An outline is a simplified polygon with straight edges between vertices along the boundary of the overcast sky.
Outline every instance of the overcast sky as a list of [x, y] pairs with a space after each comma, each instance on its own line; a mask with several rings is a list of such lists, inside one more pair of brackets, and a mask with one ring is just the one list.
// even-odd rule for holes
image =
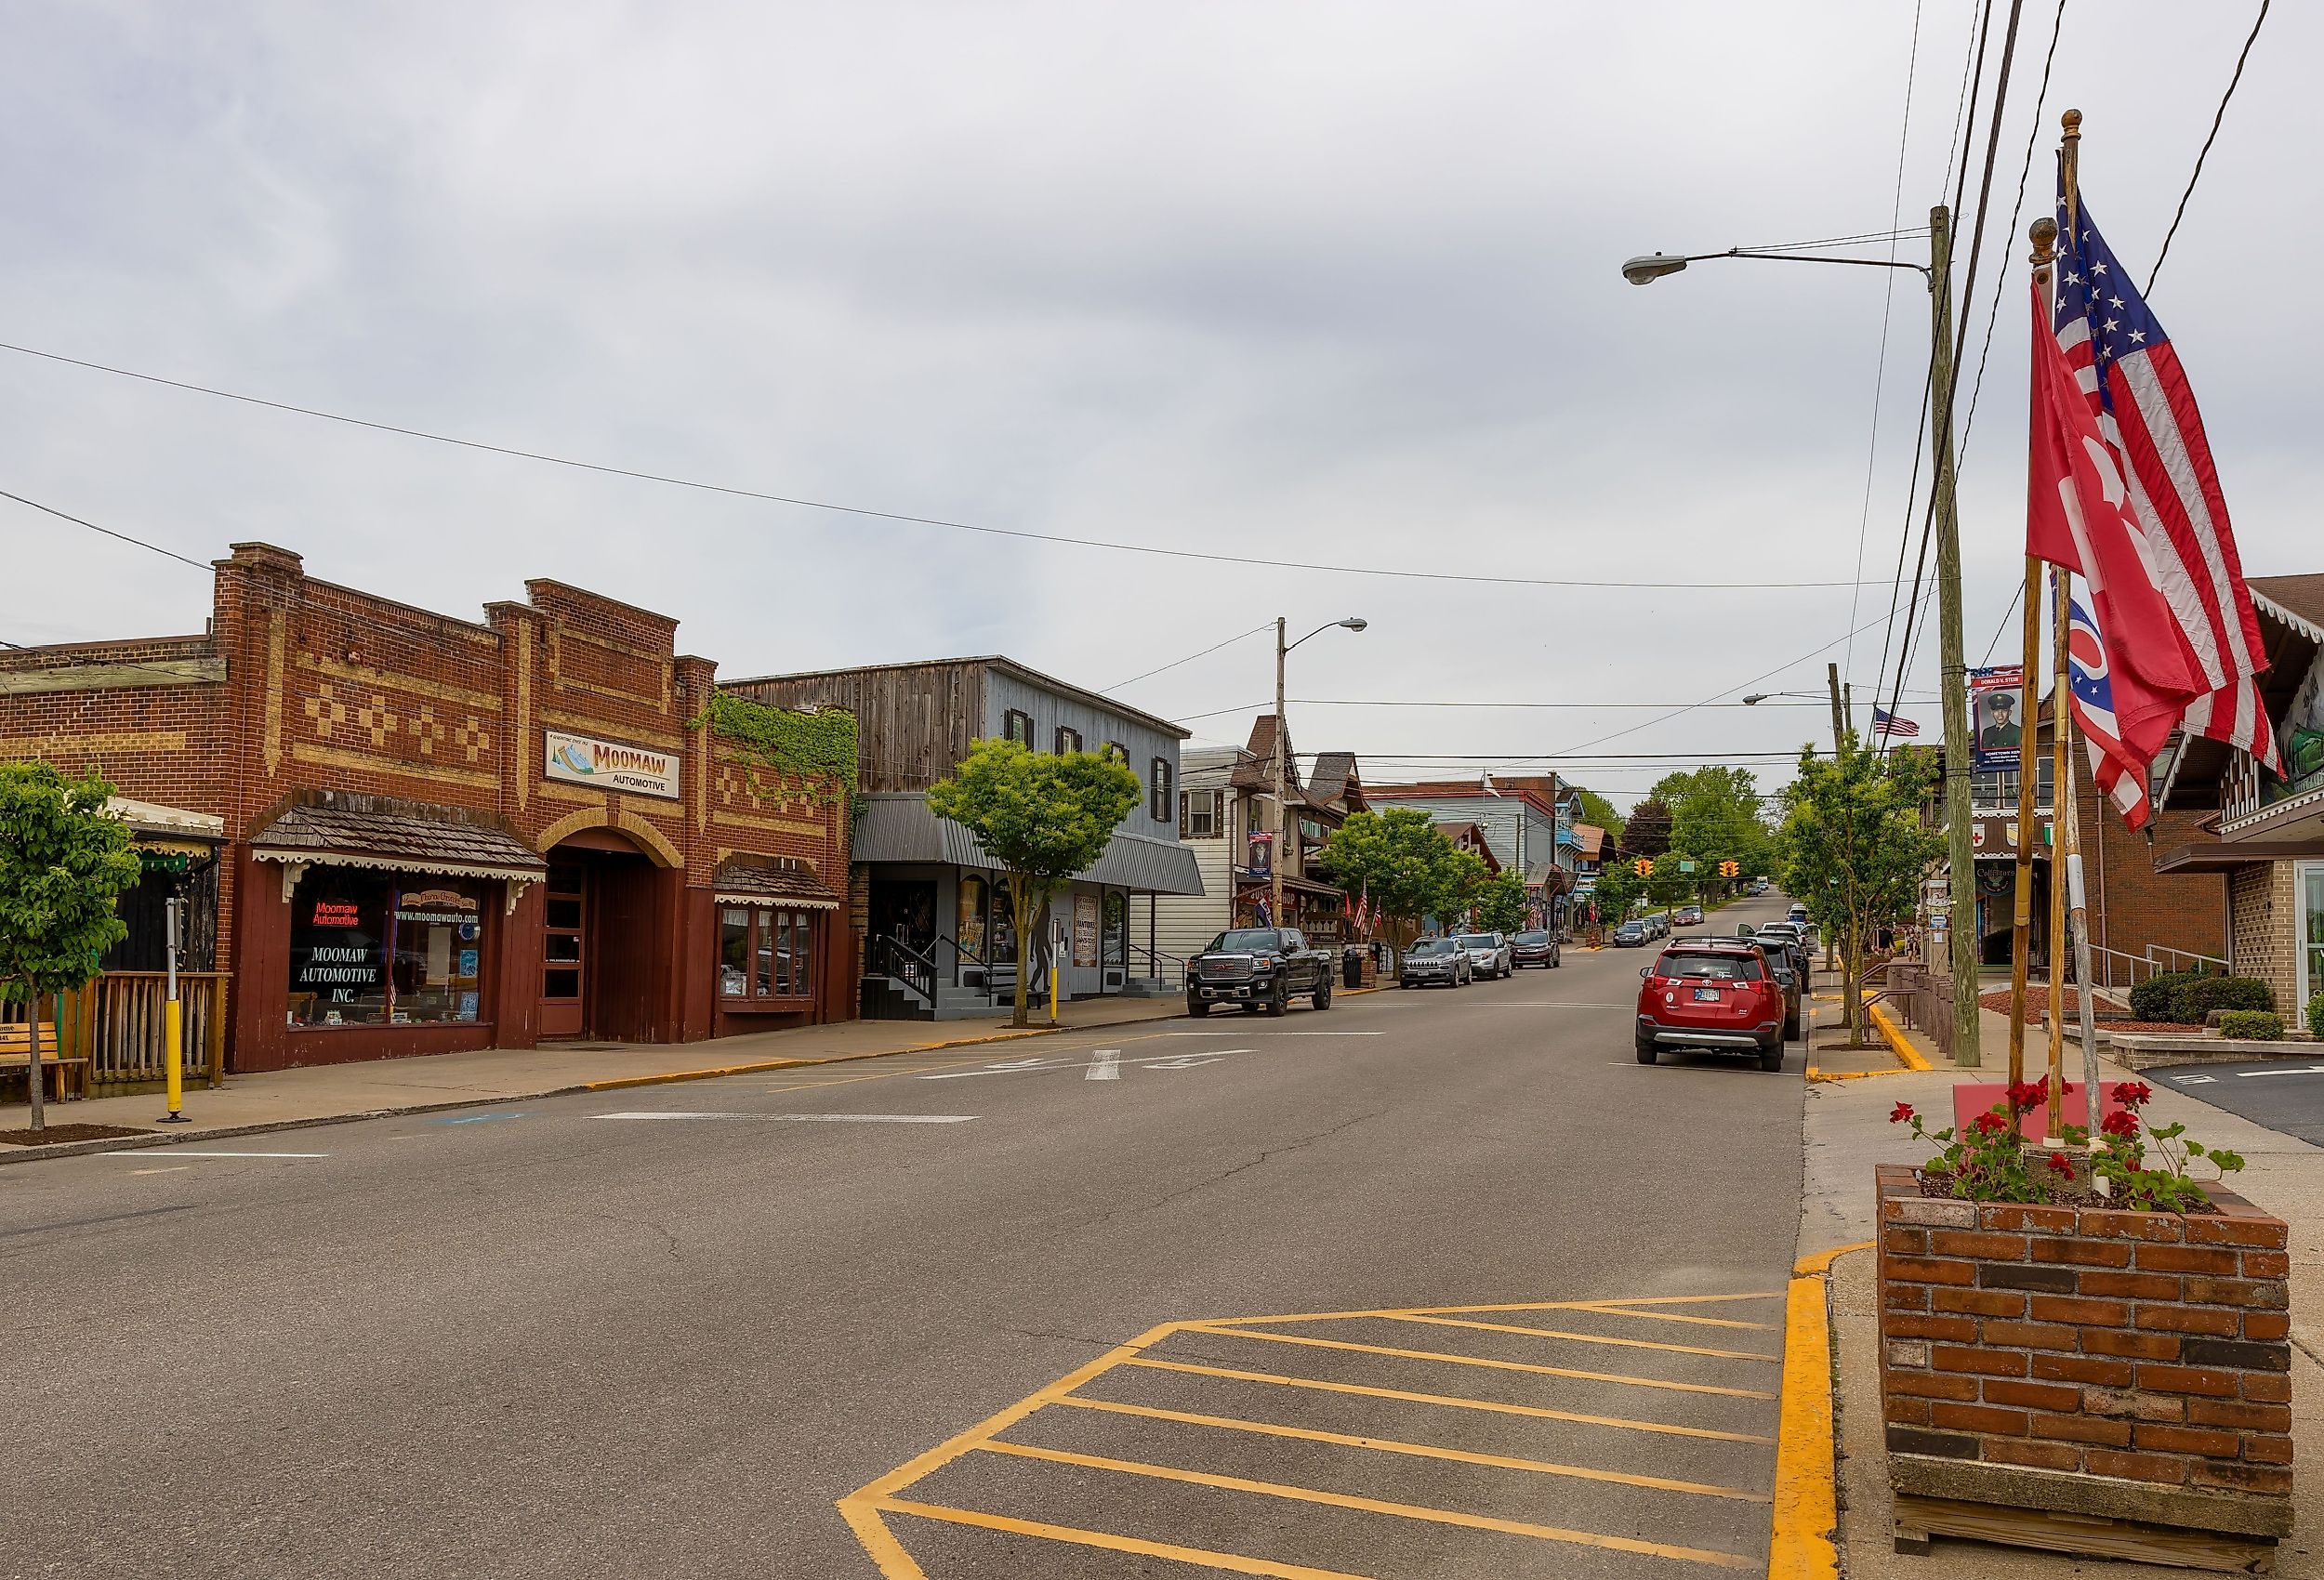
[[[1895, 3], [984, 5], [0, 5], [0, 169], [10, 217], [0, 257], [0, 340], [400, 425], [772, 493], [1050, 534], [1371, 567], [1637, 582], [1849, 582], [1865, 588], [1591, 590], [1257, 570], [966, 533], [628, 481], [327, 424], [0, 352], [0, 487], [205, 561], [251, 538], [303, 552], [310, 573], [466, 617], [548, 575], [655, 608], [727, 677], [993, 651], [1100, 689], [1262, 625], [1367, 616], [1293, 656], [1292, 697], [1582, 704], [1557, 708], [1293, 707], [1299, 747], [1359, 751], [1375, 781], [1402, 776], [1399, 754], [1790, 752], [1827, 721], [1817, 705], [1705, 710], [1603, 742], [1672, 705], [1743, 690], [1820, 692], [1829, 658], [1871, 690], [1886, 616], [1928, 336], [1917, 274], [1730, 260], [1637, 290], [1618, 273], [1627, 257], [1919, 227], [1948, 181], [1973, 4], [1929, 0]], [[2308, 316], [2293, 283], [2324, 228], [2324, 104], [2296, 65], [2324, 58], [2324, 12], [2279, 6], [2267, 22], [2152, 301], [2195, 381], [2251, 573], [2324, 570], [2312, 498], [2318, 406]], [[2053, 6], [2027, 0], [1996, 177], [1964, 402], [1997, 277], [2007, 284], [1962, 471], [1968, 652], [1983, 655], [2016, 585], [2024, 515], [2025, 224], [2047, 204], [2056, 112], [2085, 111], [2084, 191], [2120, 256], [2149, 269], [2251, 21], [2249, 5], [2068, 4], [2026, 214], [2010, 226]], [[197, 630], [210, 605], [205, 574], [0, 500], [0, 639], [25, 644]], [[1126, 689], [1124, 700], [1235, 740], [1273, 687], [1266, 640], [1256, 636]], [[1625, 805], [1674, 761], [1570, 769]], [[1934, 693], [1934, 625], [1907, 695]]]

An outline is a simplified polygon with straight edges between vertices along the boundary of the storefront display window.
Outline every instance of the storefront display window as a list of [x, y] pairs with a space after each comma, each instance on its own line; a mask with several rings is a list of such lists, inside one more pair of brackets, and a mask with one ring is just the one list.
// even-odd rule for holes
[[2293, 1007], [2303, 1014], [2308, 997], [2324, 992], [2324, 863], [2310, 863], [2300, 868], [2301, 920], [2300, 936], [2304, 972], [2301, 1005]]
[[987, 881], [979, 876], [963, 873], [958, 881], [956, 936], [961, 953], [965, 957], [982, 961], [985, 956], [985, 916], [988, 889]]
[[814, 912], [770, 907], [728, 905], [720, 910], [720, 994], [728, 1000], [809, 999], [814, 995]]
[[340, 868], [321, 868], [303, 875], [293, 895], [289, 954], [288, 1020], [296, 1026], [334, 1026], [477, 1021], [481, 1017], [483, 908], [482, 886], [449, 879]]

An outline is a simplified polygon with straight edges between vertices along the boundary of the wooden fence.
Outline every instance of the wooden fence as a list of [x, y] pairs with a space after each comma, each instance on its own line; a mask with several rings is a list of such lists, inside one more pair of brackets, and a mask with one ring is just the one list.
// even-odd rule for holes
[[[94, 1096], [110, 1095], [107, 1089], [166, 1081], [166, 974], [155, 971], [111, 971], [99, 976], [81, 990], [65, 994], [54, 1011], [59, 1050], [63, 1057], [86, 1059], [89, 1092]], [[228, 973], [180, 971], [178, 977], [182, 1013], [181, 1071], [184, 1080], [224, 1085]]]

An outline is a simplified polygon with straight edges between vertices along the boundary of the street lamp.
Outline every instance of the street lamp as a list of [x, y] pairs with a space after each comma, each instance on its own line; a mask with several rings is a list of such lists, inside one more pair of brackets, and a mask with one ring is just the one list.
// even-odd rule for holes
[[1275, 717], [1273, 754], [1273, 837], [1270, 857], [1270, 926], [1283, 928], [1283, 873], [1287, 845], [1285, 810], [1287, 798], [1287, 722], [1285, 716], [1286, 662], [1288, 652], [1314, 637], [1330, 629], [1342, 628], [1360, 633], [1369, 625], [1364, 617], [1353, 616], [1321, 625], [1297, 640], [1286, 643], [1287, 619], [1277, 617]]
[[[1956, 886], [1974, 892], [1974, 852], [1970, 841], [1971, 736], [1967, 713], [1952, 413], [1954, 369], [1948, 209], [1940, 204], [1930, 211], [1930, 263], [1927, 267], [1903, 260], [1853, 257], [1744, 248], [1702, 255], [1648, 255], [1631, 257], [1622, 265], [1623, 278], [1643, 286], [1708, 258], [1738, 257], [1912, 270], [1922, 274], [1931, 295], [1930, 419], [1935, 457], [1932, 504], [1936, 537], [1945, 754], [1945, 798], [1948, 862]], [[1973, 927], [1949, 926], [1956, 1062], [1972, 1069], [1979, 1064], [1978, 939]]]

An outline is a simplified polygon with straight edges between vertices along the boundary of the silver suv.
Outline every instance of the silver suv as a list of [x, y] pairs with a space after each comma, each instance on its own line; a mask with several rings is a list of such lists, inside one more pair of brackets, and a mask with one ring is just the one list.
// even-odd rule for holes
[[1400, 962], [1400, 986], [1408, 989], [1433, 983], [1449, 986], [1466, 985], [1472, 979], [1471, 956], [1452, 938], [1430, 937], [1418, 940], [1402, 953]]
[[1513, 973], [1512, 951], [1505, 936], [1499, 931], [1459, 935], [1455, 941], [1468, 955], [1473, 973], [1479, 977], [1505, 979]]

